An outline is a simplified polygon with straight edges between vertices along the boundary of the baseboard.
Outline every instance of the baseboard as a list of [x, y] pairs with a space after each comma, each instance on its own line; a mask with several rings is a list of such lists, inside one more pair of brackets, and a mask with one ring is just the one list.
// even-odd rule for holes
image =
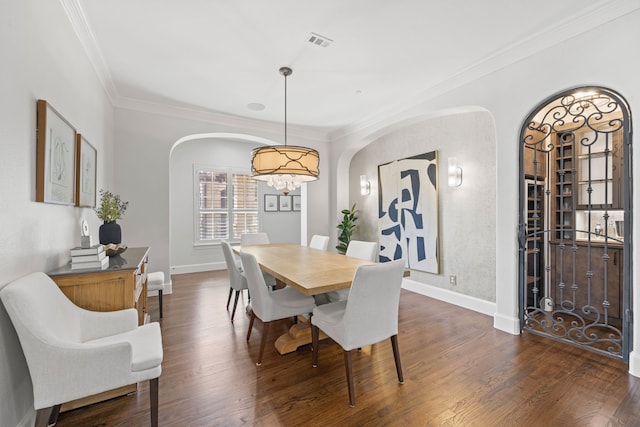
[[496, 311], [496, 304], [492, 302], [440, 288], [405, 278], [402, 287], [407, 290], [455, 305], [493, 317]]
[[493, 317], [494, 317], [494, 328], [509, 333], [513, 335], [518, 335], [521, 333], [520, 328], [520, 322], [519, 318], [510, 316], [506, 316], [496, 312]]
[[218, 262], [214, 263], [208, 263], [196, 264], [173, 266], [171, 268], [171, 274], [183, 274], [200, 272], [220, 270], [223, 270], [227, 268], [225, 262]]
[[636, 377], [640, 377], [640, 352], [634, 351], [633, 350], [630, 354], [629, 359], [629, 373], [634, 376]]

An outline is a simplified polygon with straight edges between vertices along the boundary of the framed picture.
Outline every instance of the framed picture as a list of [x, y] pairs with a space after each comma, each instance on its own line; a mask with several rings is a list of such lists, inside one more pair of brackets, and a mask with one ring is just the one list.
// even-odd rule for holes
[[76, 137], [76, 148], [77, 152], [76, 163], [77, 167], [76, 176], [76, 206], [83, 207], [96, 207], [96, 177], [97, 151], [79, 132]]
[[76, 129], [44, 100], [37, 100], [37, 143], [36, 176], [36, 201], [41, 202], [69, 205], [75, 205], [76, 165]]
[[291, 211], [292, 209], [292, 205], [291, 196], [287, 195], [279, 195], [279, 210], [282, 211]]
[[299, 195], [293, 195], [292, 198], [292, 210], [295, 211], [300, 211], [301, 209], [301, 196]]
[[278, 195], [269, 194], [265, 194], [264, 197], [264, 211], [267, 212], [274, 212], [278, 211]]

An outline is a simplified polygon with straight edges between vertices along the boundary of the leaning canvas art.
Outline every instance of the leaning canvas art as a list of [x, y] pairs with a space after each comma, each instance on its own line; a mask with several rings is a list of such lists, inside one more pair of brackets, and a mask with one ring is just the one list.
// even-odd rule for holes
[[380, 262], [404, 258], [406, 266], [411, 269], [439, 274], [438, 247], [438, 208], [437, 151], [427, 153], [395, 161], [378, 166], [379, 192], [379, 218]]

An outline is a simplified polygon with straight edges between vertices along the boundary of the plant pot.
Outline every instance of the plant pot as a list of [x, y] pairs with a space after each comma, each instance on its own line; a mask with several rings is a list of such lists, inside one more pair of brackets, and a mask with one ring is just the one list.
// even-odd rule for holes
[[104, 245], [112, 243], [115, 244], [121, 244], [121, 226], [115, 221], [111, 222], [104, 222], [99, 228], [99, 242]]

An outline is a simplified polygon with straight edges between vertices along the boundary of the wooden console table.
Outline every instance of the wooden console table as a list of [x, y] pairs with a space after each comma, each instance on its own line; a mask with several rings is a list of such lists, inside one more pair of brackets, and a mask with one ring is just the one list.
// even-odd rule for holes
[[[78, 306], [93, 311], [113, 311], [131, 308], [137, 308], [139, 324], [144, 324], [147, 320], [147, 279], [148, 247], [129, 248], [124, 252], [110, 258], [108, 269], [92, 269], [72, 270], [70, 264], [47, 273], [58, 285], [65, 295]], [[62, 404], [61, 411], [65, 411], [137, 391], [137, 385], [133, 384], [96, 395]]]

